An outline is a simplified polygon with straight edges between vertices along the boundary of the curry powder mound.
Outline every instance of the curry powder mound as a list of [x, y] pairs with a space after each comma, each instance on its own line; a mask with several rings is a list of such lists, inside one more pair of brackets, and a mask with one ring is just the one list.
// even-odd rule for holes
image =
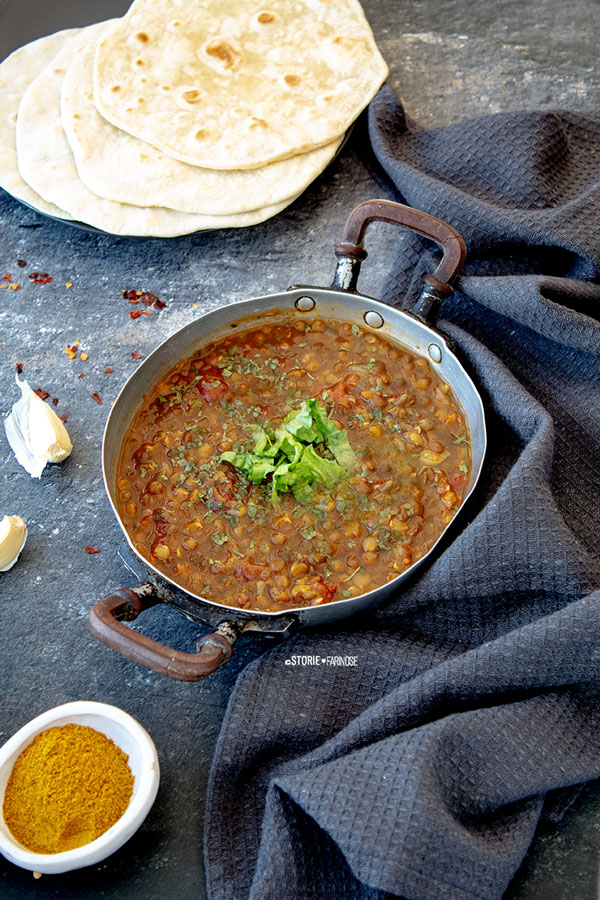
[[128, 756], [107, 736], [87, 726], [69, 724], [49, 729], [39, 734], [17, 759], [7, 784], [3, 806], [3, 817], [14, 838], [28, 850], [38, 853], [56, 853], [74, 849], [95, 840], [112, 826], [124, 813], [132, 796], [134, 780], [128, 762]]

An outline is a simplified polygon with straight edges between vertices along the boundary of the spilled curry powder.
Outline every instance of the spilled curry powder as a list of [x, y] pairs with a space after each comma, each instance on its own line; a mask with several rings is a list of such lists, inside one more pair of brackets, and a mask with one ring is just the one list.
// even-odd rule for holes
[[112, 826], [124, 813], [132, 796], [134, 780], [128, 762], [128, 756], [107, 736], [87, 726], [69, 724], [49, 729], [39, 734], [17, 759], [7, 784], [3, 806], [3, 817], [14, 838], [28, 850], [38, 853], [57, 853], [77, 848], [95, 840]]

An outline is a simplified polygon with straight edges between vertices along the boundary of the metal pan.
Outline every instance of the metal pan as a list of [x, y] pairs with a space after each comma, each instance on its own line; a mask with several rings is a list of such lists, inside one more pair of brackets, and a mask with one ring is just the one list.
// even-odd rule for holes
[[[123, 387], [108, 418], [103, 443], [103, 472], [107, 493], [139, 570], [147, 575], [136, 587], [118, 590], [92, 607], [88, 618], [93, 635], [117, 652], [155, 671], [178, 680], [195, 681], [205, 677], [231, 658], [234, 641], [244, 632], [285, 636], [304, 626], [321, 626], [378, 606], [395, 594], [405, 581], [427, 562], [436, 546], [395, 579], [363, 595], [306, 608], [280, 612], [260, 612], [229, 608], [183, 590], [137, 553], [119, 517], [116, 502], [116, 470], [123, 441], [134, 412], [140, 407], [148, 391], [174, 366], [206, 344], [230, 333], [231, 329], [278, 321], [294, 313], [315, 314], [365, 326], [427, 358], [436, 372], [450, 385], [464, 412], [471, 439], [472, 466], [464, 501], [455, 518], [459, 517], [479, 478], [486, 448], [484, 408], [477, 389], [446, 338], [432, 326], [441, 303], [452, 291], [451, 283], [462, 266], [466, 252], [463, 240], [451, 226], [427, 214], [390, 201], [372, 200], [355, 207], [346, 224], [342, 243], [335, 247], [338, 263], [331, 288], [293, 286], [284, 292], [239, 302], [203, 315], [167, 339], [141, 365]], [[356, 287], [360, 267], [367, 254], [363, 246], [364, 231], [373, 220], [382, 220], [406, 227], [438, 243], [444, 254], [434, 274], [424, 276], [425, 286], [412, 312], [403, 311], [357, 292]], [[191, 619], [214, 629], [199, 639], [196, 653], [177, 652], [125, 626], [145, 609], [162, 602], [173, 605]]]

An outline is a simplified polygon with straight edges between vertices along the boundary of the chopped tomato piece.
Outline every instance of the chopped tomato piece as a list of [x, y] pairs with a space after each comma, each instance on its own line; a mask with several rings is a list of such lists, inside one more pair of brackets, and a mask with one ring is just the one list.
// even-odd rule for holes
[[322, 393], [326, 398], [332, 401], [336, 404], [344, 408], [350, 408], [356, 405], [357, 399], [349, 392], [348, 387], [342, 380], [327, 388]]
[[236, 566], [235, 573], [237, 577], [243, 576], [248, 581], [254, 581], [258, 580], [263, 569], [261, 566], [254, 563], [247, 557], [243, 557], [237, 561]]
[[461, 473], [457, 473], [454, 477], [450, 479], [450, 483], [454, 490], [462, 490], [467, 480], [466, 474]]
[[326, 583], [320, 579], [314, 586], [318, 591], [319, 594], [322, 598], [323, 603], [327, 603], [331, 602], [337, 590], [337, 583]]
[[218, 481], [210, 489], [207, 504], [212, 510], [217, 511], [224, 508], [229, 509], [235, 502], [235, 489], [237, 482], [237, 477], [233, 471], [230, 473], [220, 473]]
[[213, 403], [221, 399], [228, 392], [228, 387], [220, 369], [216, 366], [208, 364], [203, 367], [197, 386], [198, 391], [206, 402]]

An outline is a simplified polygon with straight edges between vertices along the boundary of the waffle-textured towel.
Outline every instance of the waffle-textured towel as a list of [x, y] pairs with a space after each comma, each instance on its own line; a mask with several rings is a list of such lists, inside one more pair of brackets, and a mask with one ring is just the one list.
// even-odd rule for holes
[[[488, 409], [489, 449], [482, 486], [455, 539], [416, 582], [375, 614], [323, 632], [302, 635], [255, 661], [241, 675], [228, 707], [211, 774], [204, 847], [210, 900], [378, 900], [395, 895], [417, 900], [499, 900], [527, 850], [541, 816], [559, 808], [568, 787], [600, 776], [600, 393], [600, 117], [563, 112], [528, 112], [494, 115], [431, 131], [412, 130], [393, 94], [386, 87], [371, 105], [369, 127], [372, 150], [389, 178], [390, 196], [449, 221], [465, 238], [469, 254], [454, 296], [443, 305], [439, 326], [457, 341], [474, 371]], [[384, 299], [407, 306], [416, 297], [423, 273], [434, 267], [431, 245], [409, 234], [403, 240]], [[302, 654], [323, 657], [346, 653], [357, 657], [357, 667], [285, 666], [285, 659]]]

